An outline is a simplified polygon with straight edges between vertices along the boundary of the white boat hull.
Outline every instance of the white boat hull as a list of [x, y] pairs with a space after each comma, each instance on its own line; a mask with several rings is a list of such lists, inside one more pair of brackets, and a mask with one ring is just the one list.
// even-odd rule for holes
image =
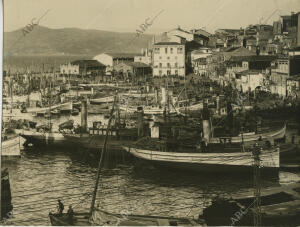
[[20, 140], [19, 136], [16, 136], [16, 137], [3, 141], [2, 140], [1, 149], [1, 156], [21, 156], [20, 147]]
[[107, 97], [94, 99], [90, 99], [90, 102], [93, 103], [113, 103], [114, 101], [114, 96], [111, 96]]
[[[189, 153], [167, 152], [156, 151], [125, 147], [125, 151], [126, 150], [137, 158], [159, 164], [168, 166], [179, 167], [187, 169], [194, 169], [205, 170], [209, 171], [212, 170], [213, 172], [233, 169], [235, 170], [244, 169], [253, 170], [254, 158], [251, 152], [244, 152], [222, 153]], [[268, 150], [263, 151], [260, 155], [260, 161], [262, 169], [278, 169], [280, 165], [279, 164], [279, 148], [273, 148]]]
[[[143, 110], [144, 114], [155, 115], [162, 115], [164, 113], [164, 109], [162, 108], [147, 108], [143, 107]], [[120, 110], [125, 111], [129, 113], [133, 113], [137, 112], [137, 106], [136, 108], [130, 107], [120, 106]], [[170, 109], [170, 114], [177, 113], [177, 111], [173, 109], [171, 111]]]
[[[71, 111], [73, 108], [72, 102], [69, 102], [61, 104], [51, 106], [51, 109], [51, 110], [58, 109], [62, 111]], [[28, 113], [32, 113], [36, 114], [37, 113], [44, 113], [49, 112], [50, 108], [50, 107], [44, 107], [42, 108], [28, 108], [27, 111]]]

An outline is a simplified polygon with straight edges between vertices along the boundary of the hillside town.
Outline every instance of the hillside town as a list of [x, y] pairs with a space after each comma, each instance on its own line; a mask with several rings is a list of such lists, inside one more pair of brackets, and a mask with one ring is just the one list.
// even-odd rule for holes
[[[9, 65], [4, 66], [3, 77], [1, 163], [6, 169], [1, 171], [1, 201], [0, 220], [11, 225], [26, 225], [81, 226], [95, 225], [148, 226], [217, 226], [221, 225], [262, 226], [287, 226], [300, 225], [300, 174], [300, 12], [292, 12], [273, 22], [266, 19], [239, 29], [220, 28], [209, 34], [204, 27], [184, 30], [180, 25], [167, 31], [151, 35], [152, 39], [137, 53], [104, 51], [92, 57], [81, 56], [61, 63], [31, 63], [17, 70]], [[142, 35], [139, 31], [127, 46], [132, 45]]]

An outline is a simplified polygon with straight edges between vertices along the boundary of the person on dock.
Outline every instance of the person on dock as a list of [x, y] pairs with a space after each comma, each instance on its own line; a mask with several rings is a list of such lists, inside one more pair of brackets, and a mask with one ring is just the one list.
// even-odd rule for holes
[[72, 205], [69, 205], [69, 208], [67, 212], [68, 218], [68, 220], [69, 224], [73, 225], [74, 216], [74, 212], [72, 208]]
[[64, 206], [60, 199], [58, 201], [58, 214], [62, 215], [64, 208]]

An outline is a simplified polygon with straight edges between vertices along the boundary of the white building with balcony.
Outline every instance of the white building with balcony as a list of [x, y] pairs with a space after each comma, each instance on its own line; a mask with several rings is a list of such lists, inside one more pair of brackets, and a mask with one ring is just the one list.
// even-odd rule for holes
[[175, 42], [158, 42], [160, 43], [155, 43], [153, 47], [153, 76], [169, 76], [173, 75], [175, 76], [184, 77], [185, 75], [185, 48], [184, 44], [182, 44]]

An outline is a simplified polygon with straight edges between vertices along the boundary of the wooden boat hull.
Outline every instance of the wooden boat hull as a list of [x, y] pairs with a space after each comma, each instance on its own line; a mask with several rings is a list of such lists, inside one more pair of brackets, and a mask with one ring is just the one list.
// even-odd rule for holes
[[106, 97], [94, 99], [90, 99], [90, 103], [93, 104], [109, 103], [113, 103], [114, 101], [114, 96], [108, 96], [110, 97]]
[[[184, 170], [198, 171], [205, 172], [219, 172], [223, 173], [228, 172], [253, 172], [253, 166], [254, 160], [253, 156], [251, 152], [218, 153], [189, 153], [167, 152], [156, 151], [125, 147], [124, 149], [130, 153], [134, 156], [142, 160], [145, 160], [155, 165], [164, 167], [173, 168]], [[273, 173], [278, 174], [279, 166], [279, 148], [274, 148], [269, 150], [263, 151], [260, 157], [261, 161], [262, 171], [268, 173]]]
[[67, 144], [67, 140], [65, 138], [62, 133], [51, 133], [47, 132], [43, 133], [44, 132], [39, 132], [23, 130], [21, 131], [20, 132], [20, 136], [22, 137], [26, 140], [24, 145], [26, 146], [30, 144], [31, 144], [36, 147], [43, 146], [41, 147], [45, 146], [64, 147], [69, 147], [70, 145], [71, 144]]
[[[60, 109], [59, 110], [64, 112], [67, 111], [71, 111], [73, 108], [72, 102], [66, 102], [68, 103], [64, 103], [51, 106], [52, 111], [53, 110], [56, 109]], [[29, 108], [27, 109], [27, 113], [32, 113], [36, 114], [40, 113], [43, 114], [47, 112], [49, 112], [50, 107], [44, 107], [42, 108]]]
[[49, 214], [51, 225], [56, 226], [91, 226], [89, 225], [96, 226], [168, 226], [172, 225], [185, 226], [202, 226], [206, 223], [202, 220], [196, 220], [185, 218], [168, 217], [158, 216], [137, 215], [129, 214], [115, 214], [101, 210], [95, 209], [91, 216], [87, 213], [75, 213], [72, 225], [68, 219], [66, 213], [61, 216], [54, 214]]
[[19, 157], [21, 156], [20, 145], [20, 140], [19, 136], [18, 136], [2, 141], [1, 146], [1, 156], [14, 157]]
[[[295, 226], [300, 224], [300, 183], [272, 188], [261, 189], [261, 193], [260, 200], [261, 204], [260, 209], [262, 224], [264, 226]], [[203, 210], [203, 217], [206, 221], [208, 225], [235, 225], [252, 226], [254, 218], [254, 198], [252, 189], [251, 191], [238, 194], [239, 195], [231, 195], [224, 199], [213, 200], [211, 205]]]
[[2, 171], [1, 176], [1, 211], [2, 217], [8, 217], [13, 208], [13, 206], [11, 203], [11, 193], [9, 177], [9, 173], [7, 169], [3, 169], [5, 170], [0, 170]]
[[262, 139], [280, 139], [284, 137], [286, 132], [286, 125], [284, 125], [281, 129], [270, 132], [254, 134], [252, 135], [248, 135], [232, 137], [215, 137], [211, 138], [210, 143], [222, 143], [222, 142], [224, 139], [229, 140], [233, 143], [242, 143], [243, 141], [246, 142], [251, 142], [256, 141], [261, 138]]

